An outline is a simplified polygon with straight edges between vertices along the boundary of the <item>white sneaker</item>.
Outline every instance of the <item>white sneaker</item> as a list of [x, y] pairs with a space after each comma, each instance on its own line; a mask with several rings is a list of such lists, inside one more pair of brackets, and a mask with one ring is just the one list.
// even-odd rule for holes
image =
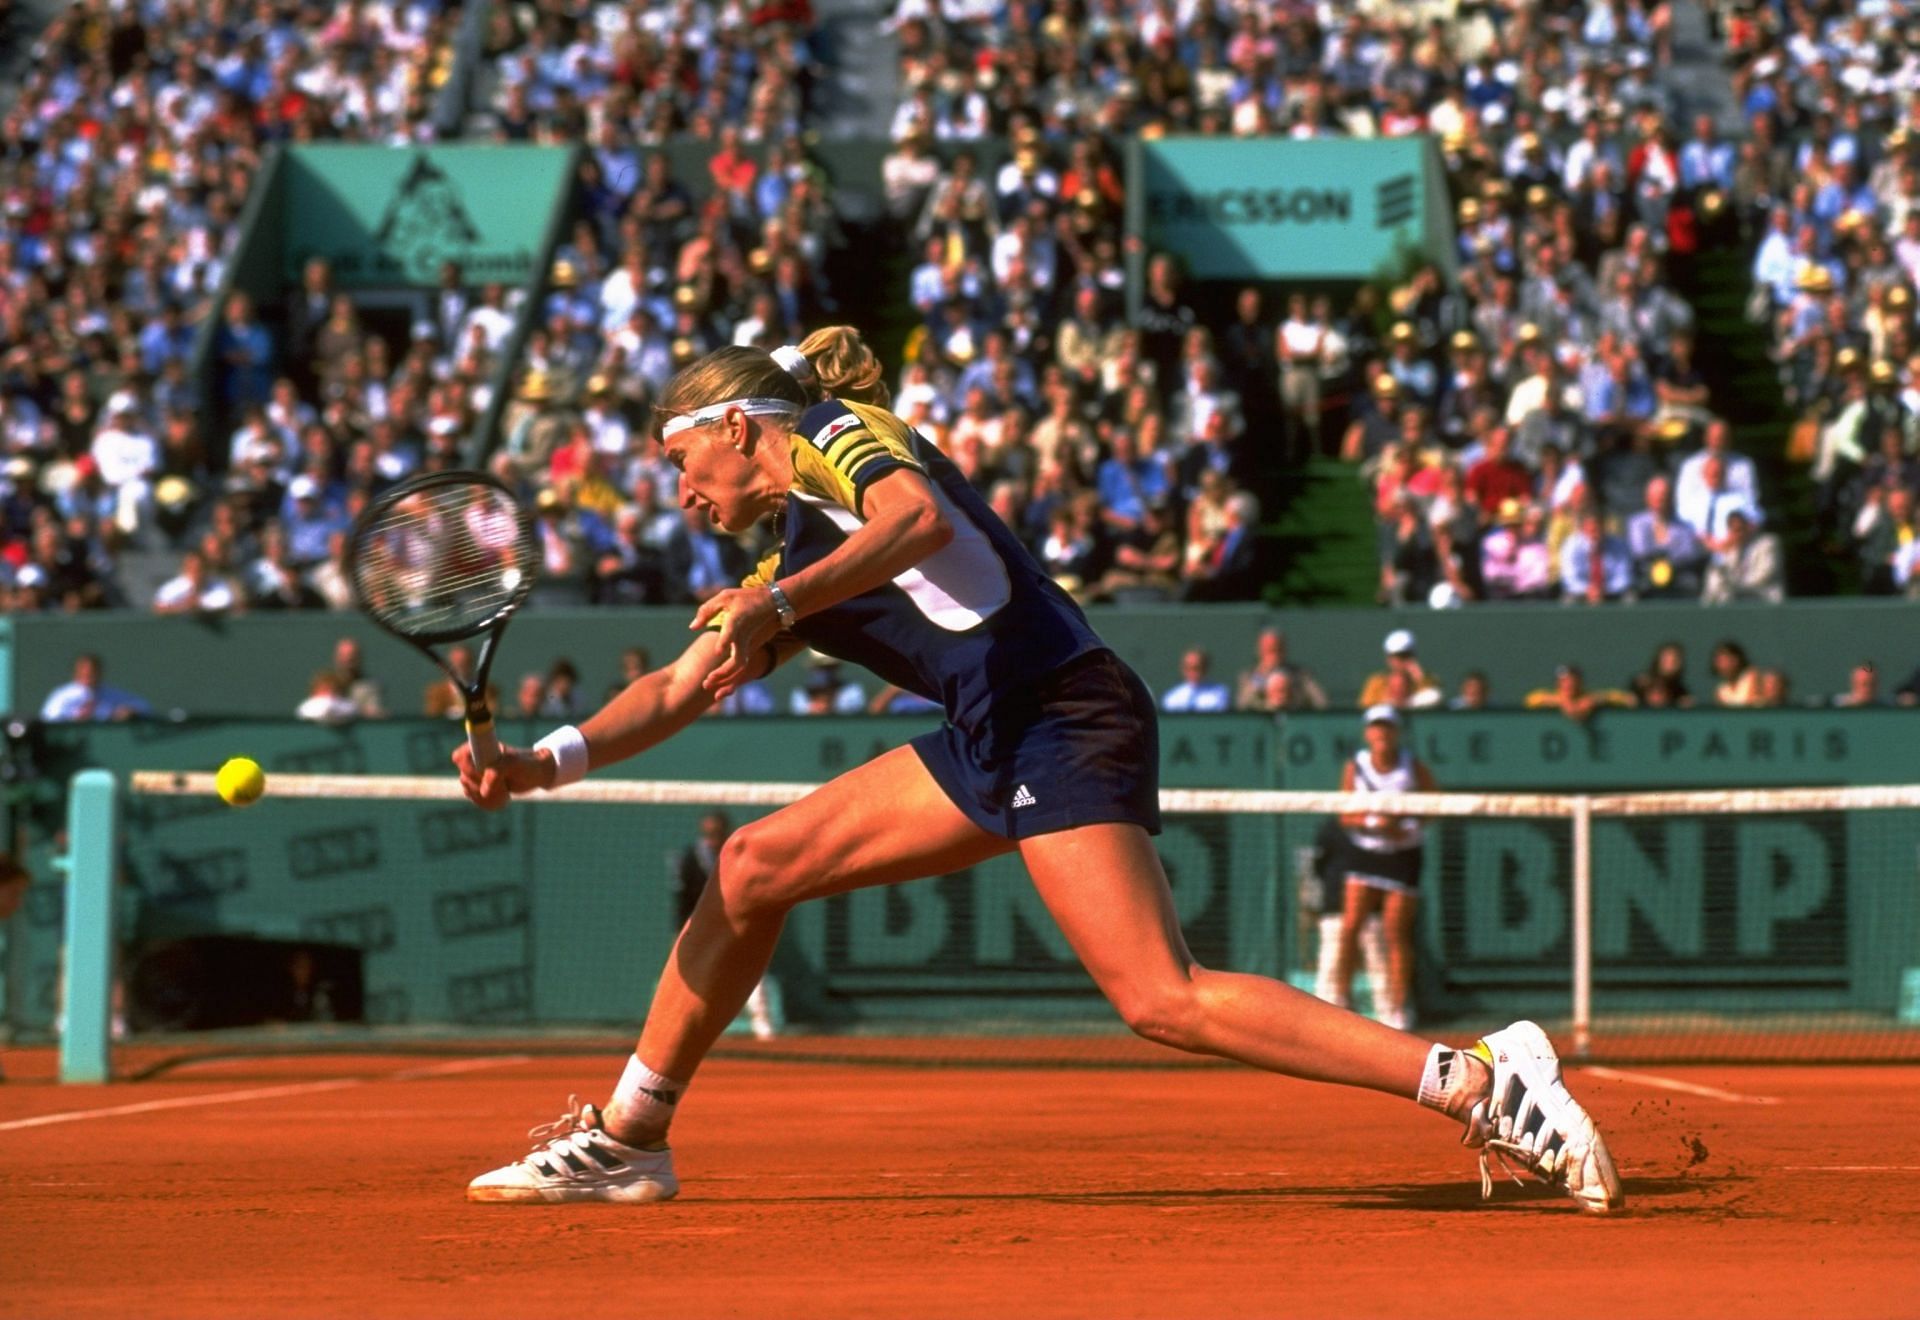
[[466, 1192], [470, 1202], [559, 1203], [582, 1202], [640, 1203], [670, 1200], [680, 1189], [673, 1171], [671, 1150], [646, 1150], [625, 1145], [605, 1134], [599, 1109], [570, 1096], [568, 1112], [557, 1121], [530, 1129], [529, 1136], [536, 1144], [526, 1157], [473, 1179]]
[[1485, 1037], [1470, 1049], [1492, 1068], [1491, 1094], [1471, 1110], [1462, 1144], [1479, 1148], [1483, 1197], [1491, 1197], [1493, 1184], [1490, 1162], [1495, 1160], [1518, 1183], [1510, 1158], [1545, 1183], [1561, 1186], [1583, 1210], [1607, 1214], [1625, 1207], [1624, 1191], [1609, 1152], [1589, 1115], [1565, 1088], [1557, 1055], [1543, 1030], [1532, 1022], [1521, 1021]]

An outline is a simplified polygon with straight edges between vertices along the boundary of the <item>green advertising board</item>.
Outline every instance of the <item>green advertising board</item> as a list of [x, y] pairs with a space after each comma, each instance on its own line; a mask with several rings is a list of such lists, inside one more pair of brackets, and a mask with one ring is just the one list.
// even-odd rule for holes
[[[1736, 1007], [1767, 1003], [1884, 1009], [1894, 1001], [1900, 971], [1920, 957], [1920, 811], [1860, 811], [1599, 818], [1593, 823], [1594, 953], [1598, 1004], [1605, 1009], [1674, 1002], [1677, 985], [1696, 1006]], [[1912, 778], [1911, 737], [1920, 713], [1901, 710], [1711, 710], [1603, 713], [1584, 724], [1546, 713], [1419, 713], [1408, 721], [1408, 743], [1445, 790], [1605, 793], [1673, 789], [1901, 783]], [[1472, 1003], [1564, 986], [1570, 947], [1572, 830], [1570, 821], [1450, 819], [1430, 822], [1422, 920], [1431, 1002]], [[1362, 743], [1351, 713], [1290, 715], [1276, 731], [1277, 775], [1288, 789], [1329, 789]], [[1284, 846], [1291, 854], [1311, 842], [1311, 822], [1288, 821]]]
[[328, 259], [337, 285], [347, 289], [433, 286], [444, 262], [458, 263], [469, 286], [491, 283], [523, 285], [533, 280], [556, 208], [565, 199], [572, 153], [566, 148], [521, 146], [392, 147], [321, 145], [292, 148], [279, 181], [285, 192], [280, 278], [293, 285], [309, 257]]
[[1174, 138], [1140, 140], [1133, 155], [1129, 196], [1134, 230], [1152, 250], [1179, 253], [1194, 278], [1369, 280], [1414, 255], [1452, 269], [1451, 217], [1435, 151], [1425, 136], [1382, 139]]
[[[628, 1023], [639, 1014], [676, 928], [674, 857], [695, 837], [701, 806], [582, 806], [533, 800], [492, 816], [455, 801], [287, 801], [269, 791], [262, 803], [240, 812], [208, 799], [131, 796], [123, 806], [124, 945], [130, 967], [173, 943], [226, 934], [351, 949], [363, 962], [368, 1019], [388, 1023]], [[1920, 964], [1920, 811], [1598, 818], [1593, 826], [1595, 1004], [1599, 1011], [1840, 1010], [1891, 1015], [1905, 970]], [[821, 1025], [940, 1018], [1015, 1020], [1103, 1015], [1091, 985], [1015, 858], [1000, 858], [955, 874], [805, 905], [791, 916], [777, 966], [791, 1015]], [[1447, 789], [1599, 793], [1625, 789], [1901, 781], [1919, 712], [1605, 712], [1586, 729], [1551, 714], [1432, 714], [1415, 719], [1411, 744]], [[231, 754], [254, 755], [274, 774], [447, 774], [457, 724], [399, 719], [332, 728], [286, 720], [48, 727], [37, 749], [40, 804], [19, 814], [34, 884], [1, 968], [12, 1027], [43, 1032], [56, 1011], [63, 884], [49, 859], [63, 814], [59, 789], [78, 768], [210, 770]], [[1566, 1010], [1571, 981], [1572, 822], [1479, 817], [1431, 821], [1419, 925], [1422, 1008], [1435, 1018]], [[1312, 964], [1301, 872], [1320, 818], [1308, 815], [1170, 815], [1157, 844], [1191, 951], [1206, 966], [1274, 975]], [[869, 760], [929, 727], [920, 718], [706, 719], [616, 772], [650, 778], [818, 781]], [[1331, 788], [1358, 741], [1354, 715], [1185, 716], [1162, 721], [1161, 778], [1169, 788]], [[541, 728], [507, 719], [501, 736], [524, 744]]]
[[[223, 721], [49, 727], [39, 751], [45, 801], [22, 822], [35, 883], [3, 963], [10, 1025], [43, 1032], [55, 1015], [64, 887], [49, 858], [62, 813], [57, 792], [76, 769], [202, 769], [244, 751], [268, 768], [269, 794], [242, 812], [213, 799], [131, 795], [123, 801], [121, 940], [135, 1000], [187, 942], [223, 935], [350, 948], [362, 959], [366, 1020], [383, 1024], [632, 1023], [679, 927], [673, 882], [677, 856], [695, 837], [703, 806], [589, 807], [529, 800], [492, 815], [457, 801], [285, 800], [272, 793], [273, 776], [288, 773], [447, 775], [457, 724], [394, 720], [331, 728], [298, 722]], [[1100, 1012], [1091, 984], [1015, 858], [1000, 858], [961, 872], [803, 906], [790, 920], [777, 966], [790, 1014], [822, 1024], [955, 1011]], [[1210, 815], [1173, 818], [1158, 843], [1192, 949], [1211, 964], [1278, 973], [1282, 946], [1277, 833], [1267, 818]], [[651, 778], [819, 780], [866, 761], [926, 730], [924, 718], [705, 720], [617, 773]], [[1164, 782], [1176, 787], [1271, 786], [1272, 723], [1261, 717], [1232, 716], [1171, 723], [1163, 748]], [[537, 731], [523, 721], [502, 720], [502, 737], [524, 745]], [[733, 808], [736, 825], [766, 810]]]
[[[1544, 712], [1416, 712], [1408, 717], [1408, 743], [1447, 791], [1557, 791], [1595, 793], [1683, 788], [1807, 787], [1907, 782], [1913, 778], [1912, 742], [1920, 712], [1908, 709], [1708, 709], [1681, 711], [1607, 711], [1584, 723]], [[1352, 712], [1305, 712], [1287, 716], [1275, 734], [1282, 786], [1291, 789], [1337, 789], [1341, 770], [1362, 744], [1361, 724]]]

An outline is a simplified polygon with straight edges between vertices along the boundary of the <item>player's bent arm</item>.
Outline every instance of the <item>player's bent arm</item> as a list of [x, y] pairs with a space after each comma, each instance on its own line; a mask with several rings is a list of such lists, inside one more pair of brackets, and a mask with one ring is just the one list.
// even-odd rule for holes
[[[704, 688], [703, 679], [718, 662], [722, 648], [716, 633], [701, 633], [672, 665], [636, 680], [574, 732], [584, 741], [588, 768], [613, 764], [660, 742], [686, 726], [712, 705], [717, 696]], [[503, 747], [499, 761], [483, 769], [475, 767], [468, 744], [464, 742], [452, 753], [465, 795], [476, 804], [491, 811], [501, 809], [515, 796], [555, 787], [558, 767], [555, 751], [545, 746], [528, 749]], [[751, 666], [756, 672], [770, 667], [764, 657]]]
[[[866, 487], [860, 498], [862, 525], [817, 563], [777, 583], [797, 618], [816, 613], [891, 581], [951, 542], [956, 532], [940, 507], [925, 476], [904, 467], [883, 474]], [[749, 679], [748, 671], [779, 627], [771, 585], [763, 582], [716, 594], [700, 606], [691, 626], [700, 630], [718, 622], [722, 658], [704, 681], [716, 695]]]
[[[714, 704], [718, 696], [703, 685], [707, 677], [720, 663], [724, 653], [718, 631], [699, 633], [674, 662], [634, 681], [579, 727], [587, 743], [589, 768], [599, 768], [628, 759], [680, 732]], [[771, 665], [764, 657], [753, 662], [748, 678], [760, 677]]]
[[814, 564], [779, 582], [798, 616], [806, 617], [887, 583], [952, 542], [956, 531], [939, 506], [928, 478], [916, 471], [899, 467], [875, 480], [862, 494], [860, 502], [864, 523], [833, 551]]

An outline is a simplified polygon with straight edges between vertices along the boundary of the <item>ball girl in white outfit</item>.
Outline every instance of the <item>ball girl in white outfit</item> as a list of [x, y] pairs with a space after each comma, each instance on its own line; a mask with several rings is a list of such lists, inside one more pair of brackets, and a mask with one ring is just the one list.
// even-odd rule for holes
[[[1411, 1028], [1415, 922], [1418, 909], [1418, 886], [1424, 858], [1424, 824], [1418, 819], [1362, 811], [1342, 816], [1349, 843], [1349, 866], [1339, 945], [1333, 973], [1334, 1002], [1344, 1004], [1349, 996], [1355, 958], [1364, 925], [1378, 912], [1385, 937], [1388, 970], [1383, 994], [1376, 982], [1376, 1014], [1383, 1023], [1404, 1030]], [[1383, 704], [1370, 707], [1365, 714], [1365, 745], [1344, 768], [1342, 789], [1370, 795], [1437, 791], [1430, 770], [1402, 745], [1401, 715], [1394, 707]]]

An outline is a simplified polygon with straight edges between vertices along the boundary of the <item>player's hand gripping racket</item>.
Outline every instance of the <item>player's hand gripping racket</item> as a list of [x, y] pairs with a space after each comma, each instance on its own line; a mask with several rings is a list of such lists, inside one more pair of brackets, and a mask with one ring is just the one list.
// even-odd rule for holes
[[[477, 770], [498, 762], [500, 750], [485, 692], [496, 646], [515, 610], [526, 600], [536, 576], [540, 552], [529, 517], [510, 491], [493, 477], [475, 472], [446, 472], [411, 478], [385, 493], [363, 512], [352, 531], [348, 571], [358, 605], [384, 630], [414, 645], [443, 669], [464, 697], [467, 740]], [[458, 674], [434, 646], [473, 638], [486, 634], [471, 675]]]

